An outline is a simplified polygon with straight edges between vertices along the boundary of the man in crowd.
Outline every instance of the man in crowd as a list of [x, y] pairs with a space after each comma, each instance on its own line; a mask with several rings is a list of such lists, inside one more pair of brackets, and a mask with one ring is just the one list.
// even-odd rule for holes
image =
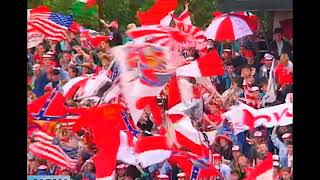
[[270, 44], [270, 51], [275, 55], [276, 59], [279, 59], [281, 54], [285, 53], [288, 54], [289, 57], [293, 57], [291, 55], [292, 48], [289, 42], [285, 41], [283, 38], [283, 29], [279, 28], [275, 28], [274, 32], [273, 33], [273, 39], [274, 39]]

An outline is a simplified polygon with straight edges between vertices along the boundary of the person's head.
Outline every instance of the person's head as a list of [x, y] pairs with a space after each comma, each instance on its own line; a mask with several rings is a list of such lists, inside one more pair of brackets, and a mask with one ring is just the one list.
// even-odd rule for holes
[[242, 68], [242, 73], [245, 78], [246, 78], [250, 77], [252, 73], [252, 69], [250, 68], [253, 68], [249, 65], [245, 66]]
[[131, 23], [127, 25], [127, 29], [128, 31], [136, 28], [136, 24], [132, 23]]
[[71, 54], [68, 52], [63, 52], [62, 59], [66, 62], [64, 63], [69, 63], [71, 59]]
[[82, 49], [80, 45], [76, 44], [75, 43], [72, 47], [76, 52], [77, 54], [82, 55]]
[[258, 144], [257, 147], [257, 151], [261, 156], [265, 157], [268, 151], [268, 147], [266, 143], [260, 143], [262, 144]]
[[233, 169], [231, 172], [231, 180], [240, 180], [240, 174], [238, 170]]
[[60, 69], [58, 68], [54, 68], [51, 73], [52, 73], [51, 80], [52, 82], [56, 82], [60, 80]]
[[222, 58], [224, 59], [224, 63], [225, 61], [226, 63], [230, 61], [232, 57], [232, 50], [230, 49], [224, 49], [223, 51]]
[[40, 68], [41, 68], [40, 64], [34, 64], [32, 68], [34, 76], [39, 76], [40, 74]]
[[252, 96], [257, 99], [261, 96], [260, 95], [259, 87], [255, 86], [254, 85], [251, 89], [252, 93]]
[[291, 143], [292, 143], [292, 134], [290, 133], [286, 133], [282, 135], [282, 138], [285, 144], [287, 145]]
[[82, 74], [90, 74], [91, 72], [91, 65], [88, 63], [83, 63], [82, 66]]
[[37, 54], [42, 55], [44, 54], [46, 50], [44, 44], [43, 43], [39, 43], [41, 44], [37, 45], [36, 50]]
[[285, 65], [283, 66], [287, 66], [289, 62], [289, 58], [288, 54], [285, 53], [280, 55], [280, 59], [279, 63]]
[[125, 164], [121, 164], [117, 166], [116, 172], [118, 176], [119, 177], [123, 177], [125, 175], [126, 171], [126, 165]]
[[243, 58], [245, 55], [245, 53], [247, 49], [245, 46], [246, 45], [240, 45], [239, 52], [239, 53]]
[[265, 53], [263, 60], [264, 65], [268, 67], [269, 69], [271, 67], [274, 57], [273, 55], [269, 53]]
[[78, 73], [78, 71], [77, 67], [69, 67], [68, 69], [68, 73], [70, 78], [74, 78], [77, 77]]
[[253, 85], [255, 83], [255, 79], [253, 75], [251, 75], [247, 77], [247, 82], [249, 85]]
[[239, 146], [235, 145], [232, 147], [232, 152], [234, 159], [235, 159], [239, 158], [237, 157], [241, 155], [240, 148]]
[[268, 80], [267, 79], [261, 83], [261, 91], [265, 93], [267, 92], [268, 88]]
[[219, 142], [220, 146], [223, 147], [228, 147], [229, 145], [228, 141], [226, 140], [227, 139], [221, 138]]
[[291, 168], [289, 167], [285, 168], [282, 168], [281, 171], [281, 176], [283, 180], [290, 180], [292, 175], [291, 174]]
[[280, 42], [282, 40], [282, 36], [283, 30], [280, 28], [275, 28], [273, 35], [273, 37], [276, 42]]
[[69, 176], [71, 175], [71, 172], [69, 170], [65, 169], [63, 170], [61, 170], [60, 175]]
[[248, 159], [243, 155], [239, 155], [237, 159], [237, 163], [242, 167], [246, 167], [248, 164]]
[[102, 50], [106, 50], [110, 49], [111, 46], [109, 40], [105, 40], [100, 43], [100, 47]]
[[231, 74], [235, 72], [235, 69], [234, 64], [233, 64], [229, 62], [229, 63], [226, 64], [226, 69], [229, 74]]
[[112, 60], [111, 56], [105, 53], [104, 53], [98, 57], [100, 58], [102, 65], [102, 67], [106, 67], [105, 68], [109, 66], [111, 64]]

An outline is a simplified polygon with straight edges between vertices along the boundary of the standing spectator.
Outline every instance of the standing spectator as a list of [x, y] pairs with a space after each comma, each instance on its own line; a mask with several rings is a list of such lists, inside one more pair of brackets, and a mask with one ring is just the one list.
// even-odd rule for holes
[[34, 86], [33, 93], [38, 97], [42, 96], [44, 93], [44, 88], [48, 82], [46, 71], [45, 73], [41, 68], [40, 64], [35, 64], [33, 67], [33, 71], [34, 75], [32, 81]]
[[232, 169], [227, 165], [222, 162], [222, 156], [221, 158], [220, 154], [213, 154], [214, 164], [218, 170], [219, 170], [221, 174], [223, 179], [230, 180], [231, 180], [231, 173]]
[[282, 54], [280, 57], [280, 61], [276, 68], [275, 69], [275, 74], [277, 81], [279, 85], [280, 86], [278, 99], [283, 103], [285, 102], [285, 99], [287, 94], [292, 92], [293, 76], [293, 65], [289, 58], [287, 54]]
[[272, 63], [274, 59], [273, 55], [272, 55], [269, 53], [265, 53], [264, 58], [262, 61], [263, 65], [261, 66], [259, 70], [258, 75], [260, 82], [266, 80], [270, 79], [269, 78], [270, 71], [271, 69]]
[[291, 55], [292, 48], [290, 44], [286, 41], [283, 38], [283, 30], [280, 28], [275, 28], [273, 35], [273, 40], [270, 44], [270, 51], [275, 55], [276, 59], [279, 59], [281, 54], [285, 53], [288, 54], [289, 57], [293, 57]]
[[61, 85], [60, 70], [60, 68], [54, 68], [49, 74], [51, 80], [50, 81], [50, 82], [45, 86], [50, 88], [53, 89]]
[[215, 148], [216, 151], [225, 159], [231, 161], [233, 159], [232, 154], [232, 143], [233, 143], [231, 139], [226, 135], [218, 135], [217, 137], [216, 135], [215, 141], [217, 145]]
[[291, 134], [284, 134], [283, 137], [284, 138], [283, 140], [284, 142], [281, 141], [278, 137], [276, 133], [278, 126], [275, 126], [272, 132], [271, 139], [275, 147], [277, 147], [279, 151], [280, 166], [281, 168], [288, 167], [287, 149], [287, 145], [291, 140]]
[[40, 64], [44, 63], [42, 61], [42, 56], [45, 54], [46, 50], [46, 49], [43, 43], [40, 43], [40, 44], [36, 46], [36, 50], [34, 55], [33, 58], [34, 59], [36, 64]]
[[280, 176], [279, 163], [278, 161], [273, 161], [273, 180], [279, 180]]

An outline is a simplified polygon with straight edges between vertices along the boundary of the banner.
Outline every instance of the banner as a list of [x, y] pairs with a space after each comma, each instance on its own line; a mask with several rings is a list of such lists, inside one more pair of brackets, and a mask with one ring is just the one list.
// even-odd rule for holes
[[223, 114], [224, 117], [233, 122], [234, 125], [238, 127], [239, 125], [238, 133], [248, 129], [248, 128], [244, 122], [244, 111], [246, 110], [250, 112], [254, 118], [254, 127], [257, 127], [261, 125], [264, 125], [269, 128], [274, 126], [276, 125], [285, 126], [293, 123], [293, 112], [292, 107], [293, 103], [286, 103], [275, 106], [259, 109], [258, 110], [251, 107], [245, 104], [241, 103], [238, 105], [232, 106], [231, 109]]
[[43, 36], [45, 35], [39, 32], [28, 32], [27, 37], [27, 47], [28, 49], [36, 46], [42, 42], [43, 42], [45, 36]]

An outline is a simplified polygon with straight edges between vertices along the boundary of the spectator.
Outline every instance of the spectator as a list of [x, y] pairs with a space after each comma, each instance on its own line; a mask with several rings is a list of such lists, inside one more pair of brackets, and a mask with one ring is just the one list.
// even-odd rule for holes
[[35, 64], [33, 67], [33, 71], [34, 75], [32, 80], [32, 84], [34, 84], [33, 94], [34, 92], [37, 97], [43, 96], [42, 95], [44, 94], [44, 88], [48, 82], [48, 81], [47, 77], [46, 72], [44, 72], [41, 68], [40, 64]]
[[273, 55], [269, 54], [270, 53], [265, 53], [264, 58], [262, 61], [263, 65], [260, 68], [258, 73], [259, 75], [259, 80], [261, 81], [268, 80], [269, 78], [270, 71], [271, 69], [272, 63], [274, 59]]
[[35, 53], [35, 55], [33, 56], [33, 60], [34, 58], [36, 64], [40, 64], [44, 63], [42, 61], [42, 56], [45, 54], [46, 50], [46, 49], [43, 43], [39, 43], [41, 44], [37, 45]]
[[68, 75], [70, 79], [77, 77], [79, 73], [78, 68], [74, 67], [69, 67], [68, 70]]
[[292, 180], [293, 179], [291, 173], [291, 168], [282, 168], [281, 171], [281, 176], [279, 180]]
[[271, 52], [275, 55], [276, 59], [279, 59], [281, 54], [285, 53], [288, 54], [289, 57], [293, 57], [291, 55], [292, 48], [290, 44], [286, 41], [283, 38], [283, 30], [280, 28], [275, 28], [274, 32], [273, 33], [273, 40], [270, 44], [269, 47]]
[[93, 72], [92, 67], [90, 63], [84, 63], [80, 66], [82, 66], [82, 75], [91, 74]]
[[45, 86], [47, 87], [51, 87], [49, 88], [53, 89], [60, 86], [61, 84], [60, 72], [60, 68], [55, 68], [50, 72], [49, 73], [48, 79], [50, 79], [50, 82]]
[[226, 135], [217, 135], [215, 139], [215, 141], [217, 145], [215, 148], [218, 153], [225, 159], [229, 160], [230, 162], [233, 159], [232, 154], [232, 143], [233, 143], [231, 139]]
[[[131, 23], [127, 25], [127, 31], [129, 31], [136, 28], [136, 24], [132, 23]], [[132, 42], [132, 39], [130, 37], [126, 36], [126, 38], [124, 40], [124, 44], [131, 42]]]
[[273, 180], [279, 180], [280, 176], [279, 162], [277, 161], [273, 161]]
[[222, 162], [222, 156], [221, 158], [220, 154], [213, 154], [214, 164], [217, 169], [219, 169], [223, 179], [229, 179], [227, 180], [231, 179], [231, 173], [232, 169], [227, 165], [223, 163]]
[[287, 148], [288, 144], [291, 140], [291, 134], [284, 134], [283, 138], [284, 142], [283, 142], [278, 138], [276, 133], [277, 127], [278, 126], [275, 126], [272, 132], [271, 139], [276, 148], [280, 149], [279, 150], [280, 166], [281, 168], [288, 167], [288, 163], [287, 152], [288, 154]]

